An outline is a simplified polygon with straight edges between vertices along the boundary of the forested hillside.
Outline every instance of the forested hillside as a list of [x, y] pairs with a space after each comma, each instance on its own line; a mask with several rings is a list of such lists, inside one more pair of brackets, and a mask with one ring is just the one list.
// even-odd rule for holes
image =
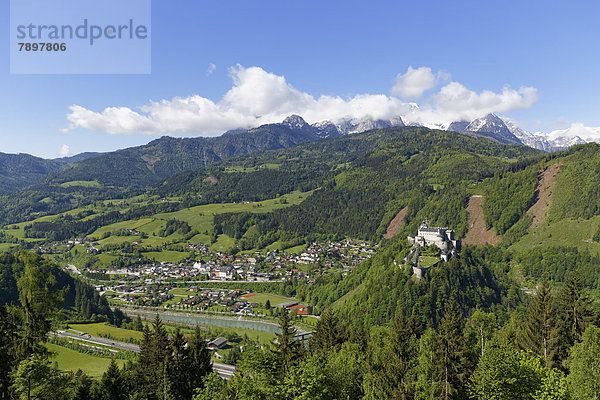
[[83, 161], [51, 178], [52, 182], [86, 181], [95, 180], [106, 186], [113, 186], [121, 188], [148, 187], [178, 173], [197, 169], [231, 157], [268, 150], [292, 147], [302, 143], [320, 139], [311, 130], [297, 129], [284, 124], [270, 124], [246, 131], [230, 132], [214, 138], [179, 138], [163, 137], [153, 141], [146, 145], [121, 150]]
[[[452, 133], [414, 128], [380, 130], [364, 136], [367, 141], [375, 139], [371, 149], [348, 163], [338, 166], [311, 196], [299, 205], [268, 214], [241, 217], [236, 215], [220, 215], [215, 217], [215, 225], [231, 232], [241, 238], [240, 249], [255, 248], [258, 243], [264, 243], [267, 236], [274, 240], [278, 237], [317, 235], [336, 235], [379, 240], [393, 217], [401, 208], [408, 207], [406, 217], [406, 232], [415, 230], [420, 222], [427, 219], [434, 225], [452, 226], [460, 237], [467, 231], [466, 203], [470, 194], [477, 190], [482, 181], [508, 171], [520, 171], [539, 160], [536, 152], [527, 148], [502, 145], [485, 139], [468, 137]], [[250, 234], [246, 235], [250, 226], [257, 226]], [[344, 143], [338, 139], [330, 144]], [[310, 156], [301, 160], [310, 160]]]
[[[92, 234], [122, 252], [140, 255], [145, 241], [170, 243], [163, 250], [185, 245], [193, 237], [209, 245], [225, 235], [233, 243], [224, 253], [257, 252], [277, 243], [287, 248], [318, 239], [364, 239], [380, 244], [375, 255], [352, 269], [318, 274], [314, 279], [291, 279], [259, 286], [266, 291], [292, 296], [321, 316], [307, 350], [293, 342], [294, 329], [286, 312], [278, 312], [282, 329], [277, 342], [266, 346], [247, 345], [237, 361], [237, 371], [227, 383], [211, 373], [202, 334], [193, 334], [186, 348], [180, 332], [168, 332], [157, 318], [145, 333], [140, 356], [124, 370], [112, 365], [101, 381], [81, 381], [48, 367], [45, 371], [64, 392], [88, 389], [87, 398], [102, 399], [101, 391], [113, 390], [147, 399], [169, 398], [186, 399], [431, 399], [588, 399], [599, 393], [585, 383], [598, 378], [592, 367], [600, 354], [598, 298], [600, 267], [600, 206], [594, 190], [600, 165], [598, 145], [578, 146], [562, 153], [543, 154], [527, 147], [503, 145], [486, 139], [421, 128], [392, 128], [235, 157], [170, 177], [149, 189], [127, 189], [138, 197], [105, 201], [109, 189], [86, 176], [74, 186], [62, 186], [43, 202], [53, 206], [40, 213], [79, 208], [56, 217], [51, 215], [2, 230], [7, 241], [11, 232], [22, 232], [21, 245], [34, 247]], [[0, 310], [0, 329], [27, 340], [22, 348], [15, 339], [0, 341], [17, 381], [32, 364], [46, 365], [40, 332], [48, 332], [48, 319], [28, 331], [25, 289], [35, 283], [46, 288], [38, 293], [52, 308], [44, 309], [58, 321], [71, 318], [122, 323], [124, 317], [92, 289], [34, 254], [19, 252], [0, 256], [0, 303], [20, 306]], [[412, 247], [406, 239], [424, 219], [432, 226], [449, 226], [460, 239], [472, 227], [467, 205], [472, 197], [482, 200], [479, 206], [487, 227], [500, 237], [498, 245], [464, 245], [457, 257], [436, 265], [418, 280], [404, 260]], [[395, 236], [382, 240], [389, 224], [401, 209], [403, 218]], [[153, 225], [156, 238], [127, 224], [145, 219]], [[129, 235], [136, 235], [137, 246], [120, 244]], [[39, 203], [44, 189], [40, 189], [29, 204]], [[7, 391], [5, 378], [2, 393], [21, 390], [19, 385]], [[197, 375], [181, 372], [192, 368], [198, 371]]]
[[84, 153], [75, 157], [69, 157], [51, 160], [44, 159], [25, 154], [10, 154], [0, 153], [0, 194], [5, 194], [10, 193], [37, 183], [58, 172], [73, 163], [96, 156], [98, 154], [92, 153]]

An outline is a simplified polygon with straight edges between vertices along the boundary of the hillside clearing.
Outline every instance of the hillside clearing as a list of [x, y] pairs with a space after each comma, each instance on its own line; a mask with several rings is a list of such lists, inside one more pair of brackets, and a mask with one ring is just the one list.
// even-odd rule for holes
[[288, 297], [265, 293], [251, 293], [240, 297], [249, 302], [254, 303], [258, 303], [264, 306], [269, 299], [271, 306], [277, 306], [282, 303], [288, 302], [292, 302], [296, 301], [295, 299]]
[[69, 324], [69, 328], [95, 336], [107, 337], [107, 335], [117, 340], [123, 341], [127, 341], [131, 339], [142, 340], [143, 336], [142, 332], [119, 328], [103, 323], [92, 323], [90, 324]]
[[334, 311], [336, 311], [342, 307], [346, 302], [352, 299], [354, 295], [360, 291], [364, 286], [364, 282], [361, 282], [358, 286], [348, 292], [331, 304], [330, 308]]
[[498, 243], [500, 239], [493, 230], [487, 228], [484, 218], [483, 210], [482, 206], [484, 197], [480, 195], [472, 195], [467, 208], [468, 218], [468, 231], [462, 241], [465, 244], [473, 244], [477, 245], [482, 244], [487, 244], [494, 245]]
[[[80, 369], [93, 377], [100, 378], [107, 369], [112, 359], [97, 357], [87, 354], [81, 353], [71, 349], [50, 343], [46, 343], [45, 347], [55, 355], [50, 359], [56, 362], [60, 370], [67, 371], [71, 371], [75, 372]], [[117, 364], [121, 367], [125, 364], [125, 360], [116, 359]]]
[[552, 204], [553, 195], [556, 182], [556, 176], [560, 170], [560, 164], [554, 164], [546, 169], [541, 175], [541, 177], [536, 188], [537, 194], [537, 201], [527, 212], [527, 214], [533, 216], [533, 220], [529, 228], [530, 231], [541, 226], [547, 219], [549, 210]]
[[389, 239], [398, 234], [401, 229], [405, 224], [404, 219], [408, 209], [408, 207], [403, 207], [398, 213], [392, 220], [388, 226], [386, 232], [383, 236], [384, 239]]
[[547, 222], [539, 227], [532, 230], [512, 246], [511, 249], [519, 253], [524, 253], [535, 247], [552, 247], [563, 246], [576, 247], [581, 251], [588, 251], [593, 255], [600, 255], [600, 244], [592, 241], [593, 234], [600, 228], [600, 216], [596, 216], [588, 220], [578, 219], [565, 219], [554, 222]]

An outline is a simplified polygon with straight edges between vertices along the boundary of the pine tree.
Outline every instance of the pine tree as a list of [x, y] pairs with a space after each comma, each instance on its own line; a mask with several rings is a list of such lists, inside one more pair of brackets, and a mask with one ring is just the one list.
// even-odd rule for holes
[[439, 351], [440, 353], [439, 337], [433, 328], [428, 328], [419, 339], [419, 346], [416, 371], [417, 375], [415, 398], [419, 400], [431, 400], [441, 398], [444, 390], [442, 379], [443, 372], [439, 360]]
[[19, 257], [26, 264], [22, 277], [18, 280], [19, 294], [23, 315], [23, 338], [20, 342], [20, 359], [23, 359], [34, 353], [46, 353], [46, 349], [40, 343], [45, 342], [47, 333], [51, 330], [51, 317], [55, 314], [57, 306], [61, 303], [63, 292], [50, 289], [56, 281], [48, 263], [31, 253], [21, 252]]
[[187, 348], [189, 352], [188, 373], [187, 377], [189, 381], [188, 385], [192, 390], [195, 389], [204, 387], [203, 382], [204, 377], [212, 372], [212, 367], [211, 356], [205, 340], [199, 327], [196, 327], [194, 334], [190, 339]]
[[101, 385], [103, 400], [126, 400], [128, 397], [125, 380], [122, 373], [114, 359], [112, 359], [107, 370], [103, 375], [101, 381]]
[[582, 340], [573, 346], [568, 362], [570, 373], [567, 378], [573, 398], [578, 399], [600, 399], [600, 328], [590, 325], [586, 330], [582, 336]]
[[143, 331], [144, 326], [141, 318], [139, 314], [135, 320], [134, 325], [134, 329], [137, 331]]
[[165, 328], [159, 316], [157, 315], [152, 325], [152, 331], [146, 327], [144, 329], [144, 334], [134, 375], [136, 379], [136, 390], [143, 397], [150, 399], [162, 399], [169, 394], [164, 392], [166, 387], [170, 390], [171, 386], [167, 372], [167, 366], [171, 353], [171, 349], [168, 336]]
[[300, 358], [303, 352], [303, 349], [301, 343], [295, 340], [294, 337], [296, 333], [296, 329], [291, 324], [289, 311], [285, 308], [283, 308], [280, 318], [280, 325], [281, 333], [277, 335], [275, 346], [275, 351], [278, 357], [281, 367], [282, 375], [286, 376], [292, 367]]
[[579, 277], [575, 272], [571, 271], [567, 275], [563, 286], [558, 297], [558, 308], [557, 323], [553, 335], [553, 343], [555, 348], [553, 354], [553, 360], [559, 367], [567, 357], [569, 350], [574, 344], [580, 340], [583, 333], [586, 328], [593, 320], [593, 314], [590, 300], [583, 292], [583, 285]]
[[414, 331], [415, 329], [410, 319], [408, 319], [400, 312], [395, 318], [393, 326], [391, 340], [392, 352], [390, 356], [390, 364], [393, 375], [396, 381], [394, 385], [395, 389], [394, 398], [403, 399], [411, 398], [410, 393], [410, 388], [413, 382], [412, 370], [416, 364], [417, 338]]
[[548, 367], [551, 365], [551, 335], [555, 325], [555, 313], [552, 302], [551, 289], [546, 281], [542, 280], [537, 287], [536, 295], [528, 307], [524, 330], [522, 336], [523, 347], [540, 356], [544, 365]]
[[311, 352], [324, 352], [337, 349], [343, 341], [341, 329], [340, 328], [337, 319], [331, 311], [327, 310], [322, 313], [314, 331], [310, 339], [309, 346]]
[[189, 352], [185, 345], [186, 345], [185, 339], [181, 333], [180, 329], [178, 327], [171, 339], [172, 355], [172, 359], [168, 366], [168, 374], [172, 383], [174, 399], [188, 399], [192, 397], [194, 387], [191, 387], [190, 382], [187, 376], [190, 367], [189, 358]]
[[443, 390], [442, 397], [446, 400], [456, 398], [457, 393], [462, 387], [464, 382], [463, 359], [464, 346], [463, 335], [463, 321], [453, 297], [447, 303], [446, 311], [442, 319], [439, 332], [440, 360], [439, 360], [442, 371]]
[[13, 320], [12, 316], [8, 312], [3, 304], [0, 308], [0, 399], [10, 399], [10, 393], [9, 389], [10, 383], [9, 373], [17, 362], [16, 358], [17, 346], [17, 327]]
[[99, 399], [99, 396], [94, 396], [92, 393], [92, 386], [94, 383], [93, 379], [79, 369], [74, 376], [74, 381], [72, 391], [72, 396], [71, 400], [80, 400]]

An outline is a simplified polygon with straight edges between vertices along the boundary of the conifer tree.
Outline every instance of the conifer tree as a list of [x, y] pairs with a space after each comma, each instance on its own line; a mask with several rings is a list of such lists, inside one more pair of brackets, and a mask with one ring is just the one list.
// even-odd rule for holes
[[586, 330], [582, 336], [582, 340], [574, 346], [567, 362], [570, 372], [567, 379], [573, 398], [578, 399], [600, 399], [600, 328], [590, 325]]
[[188, 375], [190, 367], [189, 356], [189, 351], [186, 347], [186, 342], [179, 328], [177, 328], [171, 340], [172, 354], [171, 361], [168, 366], [169, 367], [168, 374], [171, 378], [173, 393], [175, 399], [188, 399], [192, 397], [194, 387], [191, 387]]
[[283, 308], [280, 318], [280, 325], [281, 333], [277, 335], [275, 346], [275, 351], [278, 357], [281, 367], [282, 375], [286, 376], [292, 367], [300, 358], [303, 352], [303, 348], [300, 342], [296, 341], [294, 337], [296, 333], [296, 329], [291, 324], [289, 311], [285, 308]]
[[440, 349], [439, 354], [440, 358], [439, 360], [442, 371], [442, 375], [443, 389], [442, 398], [446, 400], [456, 398], [458, 391], [462, 388], [464, 379], [463, 360], [464, 347], [463, 332], [463, 321], [453, 297], [447, 303], [446, 311], [442, 319], [439, 334], [439, 343]]
[[135, 320], [134, 325], [134, 329], [137, 331], [143, 331], [144, 326], [141, 318], [139, 314]]
[[555, 325], [555, 313], [552, 302], [551, 288], [544, 279], [538, 284], [536, 293], [528, 308], [522, 339], [523, 347], [540, 356], [544, 365], [548, 367], [551, 365], [551, 354], [552, 350], [551, 343], [551, 335]]
[[391, 340], [392, 352], [390, 362], [393, 372], [396, 381], [394, 385], [394, 398], [403, 399], [407, 399], [411, 398], [410, 392], [413, 381], [412, 371], [416, 364], [417, 338], [414, 327], [410, 319], [406, 318], [400, 311], [396, 317], [393, 324]]
[[45, 348], [39, 344], [45, 342], [47, 333], [51, 330], [51, 316], [55, 313], [57, 305], [62, 301], [62, 291], [52, 290], [52, 286], [57, 281], [50, 270], [50, 265], [33, 254], [21, 252], [20, 256], [25, 265], [24, 273], [18, 281], [19, 295], [23, 313], [23, 338], [20, 342], [20, 360], [34, 353], [46, 353]]
[[203, 381], [206, 376], [212, 372], [212, 365], [211, 356], [205, 340], [199, 327], [196, 327], [193, 336], [190, 338], [187, 349], [189, 353], [187, 365], [188, 371], [187, 373], [188, 385], [191, 390], [204, 387]]
[[339, 347], [343, 341], [342, 335], [336, 316], [329, 310], [327, 310], [322, 313], [314, 331], [310, 339], [309, 346], [311, 352], [324, 352], [334, 350]]
[[82, 400], [97, 399], [101, 396], [95, 396], [92, 392], [92, 386], [94, 383], [93, 379], [90, 377], [80, 369], [74, 374], [73, 380], [72, 397], [70, 400]]
[[10, 381], [9, 374], [14, 365], [18, 361], [16, 360], [17, 334], [17, 327], [12, 320], [11, 315], [7, 312], [6, 307], [2, 305], [0, 308], [0, 400], [9, 399], [10, 395], [9, 386], [10, 388]]
[[428, 328], [419, 339], [419, 344], [416, 371], [417, 377], [415, 395], [415, 399], [422, 400], [430, 400], [442, 398], [443, 388], [442, 376], [443, 372], [439, 360], [439, 354], [440, 350], [439, 341], [439, 337], [433, 328]]
[[593, 313], [590, 299], [583, 292], [583, 285], [578, 275], [573, 270], [566, 275], [565, 282], [559, 293], [558, 302], [557, 324], [553, 333], [553, 342], [554, 346], [553, 359], [556, 365], [560, 366], [567, 357], [571, 347], [580, 340], [582, 335], [586, 328], [593, 321]]
[[101, 380], [102, 400], [126, 400], [128, 396], [126, 389], [126, 383], [122, 373], [114, 359], [112, 359], [107, 370], [103, 375]]
[[170, 387], [170, 383], [168, 379], [166, 366], [168, 363], [171, 353], [171, 349], [168, 336], [165, 328], [159, 316], [157, 315], [152, 325], [152, 331], [145, 326], [143, 339], [140, 348], [135, 374], [137, 386], [137, 390], [141, 396], [150, 399], [162, 399], [165, 395], [165, 387]]

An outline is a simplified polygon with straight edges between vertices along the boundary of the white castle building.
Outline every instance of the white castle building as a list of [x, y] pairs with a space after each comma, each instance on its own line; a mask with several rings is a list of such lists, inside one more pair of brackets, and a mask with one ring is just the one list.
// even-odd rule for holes
[[425, 220], [420, 226], [416, 237], [408, 236], [409, 242], [420, 246], [427, 246], [436, 245], [442, 252], [451, 250], [451, 248], [459, 249], [460, 241], [454, 238], [454, 231], [449, 229], [446, 227], [429, 227]]
[[460, 246], [460, 240], [454, 239], [454, 231], [444, 227], [429, 227], [425, 220], [420, 226], [415, 237], [409, 235], [407, 238], [410, 243], [414, 244], [413, 248], [404, 260], [411, 263], [414, 274], [420, 280], [424, 273], [430, 269], [433, 265], [427, 266], [420, 266], [420, 247], [424, 247], [434, 245], [438, 247], [441, 251], [440, 258], [441, 261], [448, 261], [450, 257], [457, 257]]

